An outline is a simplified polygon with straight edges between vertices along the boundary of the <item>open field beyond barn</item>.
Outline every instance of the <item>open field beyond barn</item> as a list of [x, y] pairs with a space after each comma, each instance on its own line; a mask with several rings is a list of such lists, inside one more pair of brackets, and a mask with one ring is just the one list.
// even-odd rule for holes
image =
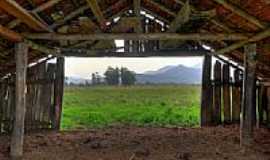
[[62, 124], [62, 129], [76, 129], [97, 128], [115, 125], [155, 126], [198, 126], [199, 121], [200, 86], [169, 85], [157, 86], [142, 86], [120, 87], [99, 86], [97, 87], [66, 87], [65, 89]]

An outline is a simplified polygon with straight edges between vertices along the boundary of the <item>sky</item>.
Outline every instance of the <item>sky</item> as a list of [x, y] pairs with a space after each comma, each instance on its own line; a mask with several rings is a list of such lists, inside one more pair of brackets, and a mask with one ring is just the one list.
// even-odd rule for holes
[[[163, 67], [170, 65], [179, 65], [181, 64], [186, 66], [191, 67], [199, 65], [203, 65], [202, 64], [203, 57], [184, 57], [186, 58], [180, 57], [158, 57], [144, 58], [146, 57], [140, 58], [99, 58], [79, 58], [75, 57], [73, 58], [66, 58], [65, 65], [65, 72], [66, 76], [70, 77], [70, 76], [90, 79], [92, 73], [98, 72], [102, 76], [106, 70], [109, 66], [114, 67], [127, 67], [129, 70], [134, 71], [137, 73], [143, 73], [147, 71], [150, 71], [157, 70]], [[124, 41], [122, 40], [115, 40], [116, 47], [123, 47], [124, 45]]]
[[126, 67], [130, 70], [134, 71], [137, 73], [142, 73], [147, 71], [156, 70], [169, 65], [179, 65], [181, 64], [190, 67], [196, 66], [202, 64], [202, 57], [183, 58], [175, 57], [166, 58], [158, 57], [153, 57], [151, 58], [66, 58], [65, 64], [66, 76], [73, 76], [83, 78], [90, 78], [92, 73], [97, 72], [101, 74], [103, 74], [109, 66], [116, 67]]

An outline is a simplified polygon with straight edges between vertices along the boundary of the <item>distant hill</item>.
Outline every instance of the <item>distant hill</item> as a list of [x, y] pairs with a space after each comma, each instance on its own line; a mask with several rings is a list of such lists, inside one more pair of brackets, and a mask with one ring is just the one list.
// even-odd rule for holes
[[183, 65], [179, 65], [177, 66], [166, 66], [156, 71], [148, 71], [142, 74], [138, 74], [136, 75], [137, 83], [142, 84], [150, 83], [159, 84], [163, 83], [168, 84], [168, 83], [181, 84], [200, 84], [201, 82], [201, 77], [202, 71], [200, 66], [198, 65], [197, 65], [193, 67], [187, 67]]

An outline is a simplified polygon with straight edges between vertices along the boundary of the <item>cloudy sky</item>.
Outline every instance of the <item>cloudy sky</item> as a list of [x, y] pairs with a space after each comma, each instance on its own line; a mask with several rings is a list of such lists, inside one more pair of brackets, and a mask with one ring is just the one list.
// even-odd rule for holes
[[171, 57], [173, 58], [163, 58], [157, 57], [155, 58], [66, 58], [65, 68], [66, 70], [66, 76], [74, 76], [84, 78], [90, 78], [91, 73], [98, 72], [101, 74], [103, 74], [109, 66], [116, 67], [126, 67], [135, 72], [140, 73], [151, 70], [156, 70], [165, 66], [170, 65], [177, 65], [181, 64], [186, 66], [190, 66], [190, 67], [199, 65], [203, 62], [201, 57], [186, 58]]

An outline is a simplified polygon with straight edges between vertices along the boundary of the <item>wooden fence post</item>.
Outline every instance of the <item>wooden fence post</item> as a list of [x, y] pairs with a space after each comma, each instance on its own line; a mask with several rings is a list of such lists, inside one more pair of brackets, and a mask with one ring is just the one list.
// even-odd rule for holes
[[245, 46], [245, 60], [244, 58], [245, 63], [244, 82], [243, 90], [244, 90], [243, 94], [242, 103], [242, 109], [241, 128], [241, 146], [248, 146], [252, 144], [253, 140], [253, 136], [254, 118], [253, 116], [256, 111], [256, 44], [249, 44]]
[[213, 114], [213, 122], [216, 126], [217, 125], [221, 124], [221, 63], [218, 61], [216, 61], [214, 68], [214, 83], [215, 81], [214, 90], [214, 97]]
[[230, 87], [230, 83], [229, 85], [230, 79], [230, 69], [229, 65], [225, 63], [223, 66], [223, 99], [224, 115], [224, 123], [226, 124], [230, 124], [231, 122], [231, 102]]
[[64, 93], [64, 82], [65, 78], [64, 71], [65, 73], [64, 66], [64, 57], [61, 57], [57, 58], [56, 76], [54, 87], [54, 122], [52, 123], [53, 127], [55, 130], [59, 130], [60, 128], [61, 119], [62, 111], [63, 91]]
[[11, 140], [11, 158], [15, 160], [20, 159], [22, 158], [23, 154], [23, 149], [24, 131], [25, 109], [26, 111], [26, 85], [27, 61], [28, 47], [24, 42], [16, 44], [15, 50], [16, 68], [16, 101], [15, 118], [12, 135]]
[[207, 126], [211, 125], [212, 118], [212, 114], [213, 96], [213, 92], [211, 82], [211, 74], [212, 58], [210, 55], [206, 55], [204, 59], [203, 69], [202, 82], [202, 86], [201, 105], [201, 126]]
[[234, 72], [234, 81], [235, 83], [232, 90], [232, 122], [234, 123], [238, 123], [239, 125], [240, 120], [241, 104], [241, 85], [240, 74], [240, 70], [236, 69]]

